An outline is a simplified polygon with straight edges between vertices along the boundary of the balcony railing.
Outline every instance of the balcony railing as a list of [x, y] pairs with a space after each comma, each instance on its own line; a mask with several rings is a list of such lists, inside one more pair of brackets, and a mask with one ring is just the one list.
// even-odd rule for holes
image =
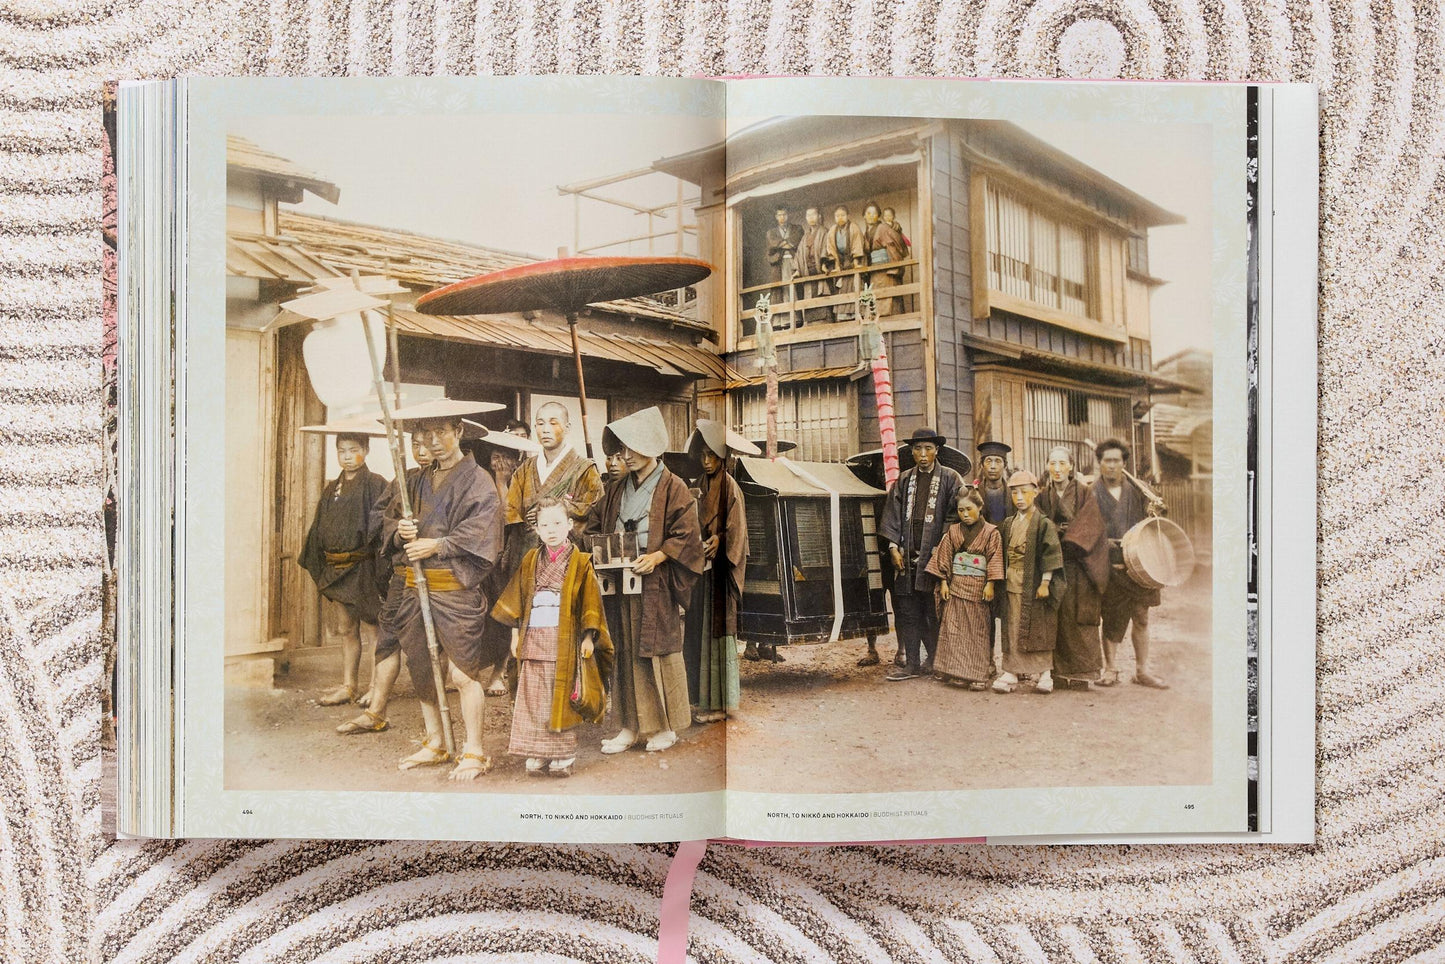
[[787, 282], [774, 282], [746, 287], [740, 290], [739, 316], [743, 337], [750, 337], [756, 332], [758, 299], [765, 293], [770, 295], [772, 322], [775, 330], [790, 330], [806, 326], [856, 320], [856, 300], [864, 285], [874, 278], [882, 278], [885, 272], [903, 270], [901, 282], [894, 285], [874, 283], [874, 292], [878, 299], [880, 317], [918, 314], [921, 286], [918, 281], [919, 260], [910, 259], [820, 275], [800, 275]]

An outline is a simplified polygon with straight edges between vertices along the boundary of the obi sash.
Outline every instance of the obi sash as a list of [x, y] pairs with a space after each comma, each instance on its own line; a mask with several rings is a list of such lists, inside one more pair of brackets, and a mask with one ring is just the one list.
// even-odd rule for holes
[[[458, 581], [451, 568], [429, 568], [423, 570], [429, 592], [445, 592], [460, 591], [466, 588]], [[416, 584], [414, 567], [405, 567], [405, 585], [409, 588], [415, 588]]]
[[324, 560], [328, 566], [340, 570], [345, 570], [351, 568], [366, 558], [369, 554], [364, 550], [347, 552], [338, 552], [324, 551]]

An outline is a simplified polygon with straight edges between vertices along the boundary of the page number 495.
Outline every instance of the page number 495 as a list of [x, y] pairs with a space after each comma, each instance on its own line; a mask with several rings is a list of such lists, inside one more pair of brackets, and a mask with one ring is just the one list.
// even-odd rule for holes
[[1185, 810], [1194, 810], [1196, 805], [1192, 804], [1185, 804], [1184, 807]]

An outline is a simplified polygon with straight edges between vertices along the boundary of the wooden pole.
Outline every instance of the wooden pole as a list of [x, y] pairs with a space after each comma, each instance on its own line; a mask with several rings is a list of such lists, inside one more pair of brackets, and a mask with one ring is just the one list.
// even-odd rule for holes
[[869, 362], [873, 376], [884, 472], [885, 489], [891, 487], [900, 474], [891, 373], [884, 335], [878, 326], [876, 301], [870, 288], [860, 295], [857, 305], [857, 316], [860, 320], [860, 343], [867, 346], [862, 353]]
[[569, 311], [566, 316], [569, 327], [571, 344], [577, 375], [579, 399], [584, 442], [588, 457], [595, 460], [595, 455], [588, 426], [587, 400], [582, 358], [577, 330], [578, 320], [578, 313], [574, 311]]
[[[404, 520], [411, 520], [413, 516], [406, 484], [405, 463], [399, 428], [393, 421], [390, 407], [387, 402], [382, 364], [370, 329], [363, 312], [361, 320], [373, 372], [373, 383], [392, 457], [396, 482]], [[426, 639], [441, 720], [444, 750], [453, 756], [456, 751], [441, 665], [439, 647], [429, 595], [421, 560], [411, 562]], [[399, 387], [399, 357], [395, 357], [395, 384]], [[395, 332], [389, 304], [386, 317], [389, 327]], [[360, 289], [359, 273], [353, 271], [353, 280]]]
[[766, 293], [758, 299], [756, 307], [756, 339], [758, 343], [759, 358], [764, 369], [766, 390], [765, 397], [765, 423], [766, 429], [765, 456], [769, 461], [777, 459], [777, 415], [779, 400], [779, 386], [776, 351], [772, 338], [772, 312], [770, 295]]

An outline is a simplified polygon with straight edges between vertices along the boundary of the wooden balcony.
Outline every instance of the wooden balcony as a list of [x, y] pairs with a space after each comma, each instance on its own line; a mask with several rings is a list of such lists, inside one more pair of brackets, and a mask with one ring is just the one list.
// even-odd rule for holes
[[[789, 282], [776, 282], [742, 288], [738, 293], [739, 351], [754, 347], [757, 321], [756, 303], [763, 294], [771, 294], [771, 313], [776, 342], [780, 344], [822, 337], [847, 337], [858, 333], [860, 326], [853, 310], [843, 319], [837, 319], [837, 308], [853, 308], [863, 284], [872, 276], [887, 270], [904, 270], [902, 283], [875, 289], [880, 305], [879, 326], [885, 331], [918, 327], [922, 317], [922, 286], [918, 279], [920, 263], [916, 258], [820, 275], [797, 276]], [[825, 283], [833, 293], [817, 294], [818, 283]], [[836, 291], [840, 282], [850, 282], [852, 290]]]

